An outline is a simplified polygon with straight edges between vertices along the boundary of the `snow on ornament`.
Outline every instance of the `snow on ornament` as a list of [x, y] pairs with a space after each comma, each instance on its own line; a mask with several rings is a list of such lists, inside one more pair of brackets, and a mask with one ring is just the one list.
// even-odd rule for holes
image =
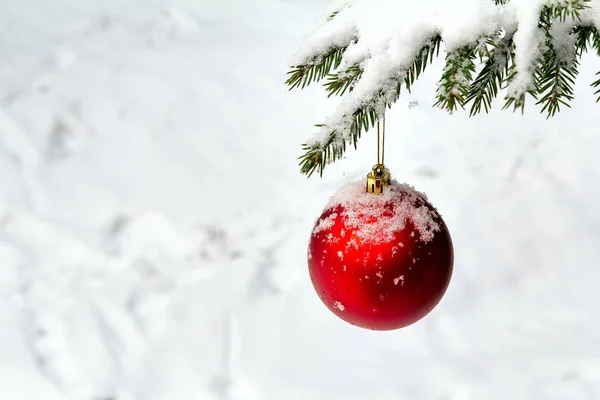
[[377, 164], [368, 176], [366, 186], [364, 180], [347, 184], [332, 197], [314, 226], [310, 239], [308, 254], [309, 273], [316, 292], [325, 305], [342, 320], [359, 327], [375, 330], [394, 330], [413, 324], [429, 314], [439, 302], [447, 290], [453, 270], [453, 245], [448, 229], [439, 213], [428, 201], [426, 196], [405, 184], [401, 184], [390, 178], [388, 170], [381, 164]]

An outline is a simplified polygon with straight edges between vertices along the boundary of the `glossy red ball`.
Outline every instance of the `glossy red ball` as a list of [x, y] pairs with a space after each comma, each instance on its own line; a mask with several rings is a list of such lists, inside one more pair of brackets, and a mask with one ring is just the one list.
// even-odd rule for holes
[[340, 190], [332, 199], [315, 224], [309, 243], [308, 262], [310, 276], [318, 296], [333, 313], [346, 322], [363, 328], [375, 330], [392, 330], [402, 328], [417, 322], [433, 310], [447, 290], [453, 271], [453, 245], [447, 226], [435, 208], [428, 202], [426, 197], [409, 186], [393, 182], [383, 195], [364, 193], [364, 183], [359, 182], [348, 185]]

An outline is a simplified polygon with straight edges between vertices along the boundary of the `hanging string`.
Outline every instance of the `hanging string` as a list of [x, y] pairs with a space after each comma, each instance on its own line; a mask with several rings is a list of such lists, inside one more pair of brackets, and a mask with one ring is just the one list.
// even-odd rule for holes
[[382, 127], [380, 129], [380, 120], [377, 121], [377, 163], [384, 165], [385, 145], [385, 113], [384, 111], [381, 122]]
[[377, 164], [380, 164], [380, 122], [378, 119], [377, 124]]
[[385, 123], [386, 125], [385, 118], [385, 110], [383, 114], [382, 129], [382, 147], [381, 158], [381, 162], [382, 166], [384, 164], [385, 148]]

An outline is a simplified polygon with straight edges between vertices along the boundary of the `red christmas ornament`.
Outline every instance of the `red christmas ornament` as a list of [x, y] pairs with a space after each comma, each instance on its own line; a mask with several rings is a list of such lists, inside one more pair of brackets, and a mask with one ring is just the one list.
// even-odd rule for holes
[[365, 181], [352, 183], [342, 188], [332, 198], [315, 225], [310, 240], [308, 252], [308, 263], [311, 280], [318, 295], [326, 306], [336, 315], [346, 322], [363, 328], [375, 330], [394, 330], [413, 324], [427, 315], [439, 302], [447, 290], [453, 270], [453, 246], [449, 232], [442, 218], [426, 197], [409, 186], [389, 179], [381, 194], [365, 192]]

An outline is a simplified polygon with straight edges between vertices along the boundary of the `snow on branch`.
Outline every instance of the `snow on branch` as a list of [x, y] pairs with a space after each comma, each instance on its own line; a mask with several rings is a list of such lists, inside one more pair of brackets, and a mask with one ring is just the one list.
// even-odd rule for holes
[[[309, 176], [317, 170], [321, 175], [328, 161], [341, 158], [349, 144], [356, 146], [361, 134], [374, 126], [386, 107], [390, 107], [399, 97], [402, 89], [409, 90], [419, 76], [439, 53], [440, 45], [444, 42], [446, 63], [439, 82], [435, 105], [451, 112], [470, 104], [470, 115], [489, 110], [500, 91], [505, 90], [504, 107], [524, 110], [527, 95], [532, 96], [550, 118], [573, 99], [573, 88], [580, 56], [591, 47], [600, 55], [599, 21], [593, 17], [600, 15], [600, 0], [423, 0], [409, 5], [392, 0], [342, 0], [331, 3], [323, 22], [301, 45], [291, 64], [287, 85], [291, 88], [302, 87], [325, 79], [324, 86], [329, 95], [343, 96], [339, 108], [319, 126], [319, 131], [303, 145], [304, 154], [300, 158], [301, 172]], [[599, 79], [592, 86], [600, 87]]]

